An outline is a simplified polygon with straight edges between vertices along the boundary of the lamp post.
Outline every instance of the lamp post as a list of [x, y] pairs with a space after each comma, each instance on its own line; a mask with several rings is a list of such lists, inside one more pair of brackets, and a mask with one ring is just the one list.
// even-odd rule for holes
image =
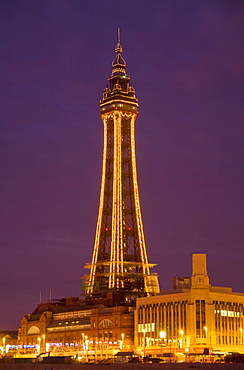
[[80, 340], [81, 344], [80, 342], [81, 345], [80, 345], [82, 349], [82, 354], [84, 358], [84, 351], [85, 339], [84, 341], [85, 334], [83, 333], [81, 333], [81, 342]]
[[207, 343], [207, 339], [208, 329], [205, 325], [204, 328], [203, 328], [205, 332], [206, 341]]
[[240, 330], [240, 343], [241, 349], [242, 351], [243, 341], [243, 329], [242, 328], [238, 329]]
[[3, 350], [3, 354], [6, 354], [6, 338], [4, 337], [2, 338]]
[[180, 348], [183, 348], [183, 342], [184, 332], [185, 331], [181, 330], [179, 332], [181, 336], [181, 339], [179, 340], [180, 346]]
[[85, 337], [85, 344], [84, 349], [86, 357], [87, 356], [89, 352], [88, 353], [89, 347], [89, 343], [88, 336], [85, 335], [84, 339]]
[[146, 340], [146, 330], [144, 329], [142, 329], [143, 335], [143, 355], [145, 358], [145, 354]]
[[121, 349], [120, 347], [121, 351], [123, 349], [124, 341], [124, 333], [122, 333], [121, 336]]
[[[205, 332], [206, 341], [206, 345], [207, 347], [205, 351], [204, 349], [204, 354], [209, 355], [210, 351], [209, 353], [208, 342], [208, 327], [204, 326], [204, 328], [203, 328]], [[210, 340], [210, 347], [211, 345], [211, 338]]]
[[42, 335], [43, 343], [44, 352], [46, 352], [46, 340], [45, 342], [46, 337], [45, 334]]
[[40, 352], [40, 342], [41, 338], [39, 336], [37, 339], [38, 342], [37, 347], [37, 351], [40, 355], [41, 350]]

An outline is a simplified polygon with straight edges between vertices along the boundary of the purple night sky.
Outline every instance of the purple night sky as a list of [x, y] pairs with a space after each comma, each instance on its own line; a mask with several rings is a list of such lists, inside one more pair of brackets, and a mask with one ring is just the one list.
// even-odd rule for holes
[[139, 101], [139, 113], [136, 126], [136, 139], [138, 174], [142, 213], [150, 263], [159, 263], [154, 271], [159, 273], [161, 289], [171, 289], [173, 276], [189, 276], [191, 272], [191, 253], [207, 253], [211, 285], [232, 286], [234, 291], [244, 292], [244, 259], [243, 196], [244, 174], [243, 166], [244, 108], [244, 7], [243, 1], [191, 0], [94, 0], [1, 0], [0, 5], [0, 60], [1, 82], [0, 86], [1, 122], [0, 140], [1, 176], [1, 221], [0, 273], [1, 289], [0, 330], [17, 330], [21, 317], [35, 309], [41, 290], [43, 300], [48, 301], [50, 288], [53, 298], [80, 295], [80, 279], [87, 271], [83, 266], [91, 260], [99, 200], [103, 138], [103, 128], [99, 110], [99, 102], [111, 71], [117, 40], [117, 28], [121, 27], [121, 41], [129, 75]]

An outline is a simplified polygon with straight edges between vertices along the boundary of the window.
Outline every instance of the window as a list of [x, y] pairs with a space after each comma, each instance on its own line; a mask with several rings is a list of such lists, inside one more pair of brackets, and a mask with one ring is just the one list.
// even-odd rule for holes
[[106, 327], [113, 326], [113, 325], [112, 321], [108, 319], [105, 319], [101, 321], [99, 325], [99, 327]]
[[205, 300], [196, 300], [195, 305], [196, 303], [196, 337], [199, 338], [205, 338], [207, 337], [206, 322], [206, 309]]

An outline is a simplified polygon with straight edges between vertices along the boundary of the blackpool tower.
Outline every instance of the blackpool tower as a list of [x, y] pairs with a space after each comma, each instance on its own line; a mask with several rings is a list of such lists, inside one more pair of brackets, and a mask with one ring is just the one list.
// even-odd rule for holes
[[108, 80], [108, 84], [104, 91], [100, 106], [101, 117], [104, 127], [104, 140], [101, 187], [99, 208], [92, 262], [84, 267], [91, 269], [87, 278], [86, 293], [90, 296], [94, 294], [112, 291], [124, 292], [126, 296], [140, 296], [159, 293], [158, 275], [150, 272], [154, 264], [149, 264], [146, 247], [140, 206], [136, 164], [135, 139], [135, 124], [138, 111], [138, 101], [135, 95], [135, 91], [130, 83], [130, 79], [126, 72], [126, 63], [122, 56], [122, 49], [119, 36], [116, 48], [116, 57], [112, 64], [112, 73]]

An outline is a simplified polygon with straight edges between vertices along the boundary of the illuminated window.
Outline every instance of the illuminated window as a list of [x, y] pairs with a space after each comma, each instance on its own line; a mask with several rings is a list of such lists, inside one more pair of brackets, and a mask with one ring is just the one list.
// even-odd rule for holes
[[105, 319], [101, 321], [99, 325], [99, 327], [106, 327], [113, 326], [113, 325], [112, 321], [108, 319]]

